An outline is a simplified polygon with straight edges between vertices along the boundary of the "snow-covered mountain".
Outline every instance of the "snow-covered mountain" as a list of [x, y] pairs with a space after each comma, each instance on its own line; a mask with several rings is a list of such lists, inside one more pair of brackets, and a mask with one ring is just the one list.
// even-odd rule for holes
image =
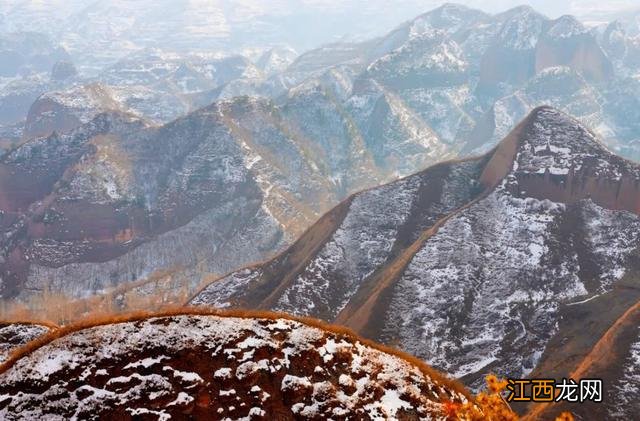
[[[459, 5], [448, 4], [407, 22], [385, 36], [360, 43], [337, 43], [304, 53], [278, 77], [288, 89], [310, 78], [317, 78], [329, 69], [346, 69], [352, 89], [346, 93], [358, 99], [360, 88], [376, 85], [403, 101], [407, 111], [417, 117], [444, 143], [452, 145], [454, 150], [465, 154], [488, 150], [534, 107], [545, 104], [554, 106], [578, 117], [601, 136], [617, 152], [629, 157], [636, 156], [638, 133], [633, 119], [619, 119], [623, 112], [618, 103], [628, 100], [619, 87], [637, 73], [633, 65], [614, 54], [616, 48], [624, 50], [617, 55], [636, 57], [627, 47], [635, 42], [623, 31], [614, 36], [611, 29], [607, 36], [592, 32], [571, 15], [552, 20], [528, 7], [518, 7], [496, 15], [491, 15]], [[613, 37], [625, 45], [612, 48]]]
[[[0, 109], [5, 120], [0, 135], [1, 148], [12, 149], [36, 136], [66, 135], [104, 112], [131, 113], [149, 126], [135, 143], [143, 144], [151, 132], [163, 133], [162, 124], [177, 125], [199, 114], [196, 108], [233, 110], [239, 121], [225, 120], [235, 139], [278, 136], [297, 154], [291, 162], [280, 162], [282, 154], [272, 152], [281, 140], [266, 142], [272, 150], [253, 151], [247, 162], [259, 155], [273, 167], [266, 183], [263, 176], [258, 183], [265, 192], [276, 182], [288, 186], [272, 200], [269, 210], [281, 224], [294, 228], [281, 245], [291, 241], [336, 201], [359, 189], [414, 173], [442, 160], [488, 151], [536, 106], [551, 105], [569, 113], [598, 133], [613, 150], [628, 157], [640, 156], [640, 130], [635, 119], [637, 79], [629, 66], [609, 54], [612, 47], [603, 40], [617, 38], [586, 30], [582, 24], [568, 15], [552, 21], [529, 7], [518, 7], [494, 16], [458, 5], [448, 4], [404, 23], [383, 37], [361, 42], [335, 43], [304, 53], [294, 59], [294, 53], [285, 47], [274, 48], [254, 58], [198, 52], [178, 54], [154, 48], [137, 49], [88, 78], [80, 73], [64, 78], [35, 72], [24, 78], [7, 80], [0, 88]], [[302, 192], [306, 187], [292, 174], [300, 170], [316, 186], [324, 186], [311, 195]], [[264, 257], [263, 253], [236, 251], [242, 262]], [[83, 266], [85, 274], [94, 271], [93, 279], [105, 275], [105, 267]], [[137, 162], [136, 151], [127, 149], [116, 158]], [[107, 154], [98, 161], [109, 167], [122, 165]], [[152, 268], [147, 256], [144, 268], [127, 273], [139, 277]], [[55, 274], [43, 271], [55, 281], [78, 272]], [[96, 198], [93, 177], [84, 194]], [[135, 188], [125, 195], [130, 199], [142, 194]], [[184, 263], [200, 260], [193, 257], [176, 259]], [[617, 36], [630, 42], [630, 34]], [[88, 285], [86, 275], [78, 285]], [[211, 265], [216, 273], [224, 268]], [[623, 76], [620, 65], [629, 71]], [[186, 120], [170, 121], [185, 115]], [[103, 265], [122, 263], [92, 262]]]
[[[134, 108], [110, 88], [99, 85], [78, 86], [71, 91], [43, 95], [31, 108], [26, 131], [41, 137], [28, 141], [4, 156], [0, 165], [0, 207], [3, 216], [0, 222], [7, 235], [2, 241], [2, 293], [5, 297], [20, 295], [24, 298], [45, 289], [81, 296], [141, 278], [156, 271], [176, 267], [188, 268], [187, 285], [197, 283], [203, 273], [193, 273], [197, 265], [204, 271], [221, 274], [251, 262], [264, 259], [290, 243], [327, 210], [350, 193], [431, 164], [447, 156], [448, 148], [395, 97], [378, 89], [369, 101], [378, 108], [365, 110], [362, 103], [349, 103], [358, 112], [356, 122], [342, 101], [323, 86], [312, 81], [291, 91], [281, 102], [244, 97], [218, 102], [160, 127], [125, 111]], [[412, 135], [409, 139], [395, 135], [396, 130]]]
[[468, 136], [468, 140], [463, 149], [462, 154], [475, 154], [485, 152], [492, 148], [512, 130], [530, 111], [539, 106], [548, 105], [563, 110], [579, 120], [588, 127], [597, 129], [600, 135], [612, 141], [615, 135], [607, 125], [610, 123], [603, 95], [583, 77], [581, 73], [566, 66], [559, 66], [544, 69], [531, 79], [522, 87], [511, 94], [496, 100], [484, 117], [478, 119], [473, 131]]
[[[86, 122], [99, 113], [109, 110], [118, 110], [133, 113], [155, 124], [166, 123], [219, 99], [232, 97], [246, 93], [258, 93], [266, 97], [274, 96], [266, 85], [266, 76], [252, 61], [242, 56], [223, 56], [215, 54], [183, 54], [169, 53], [155, 49], [145, 49], [131, 53], [104, 69], [96, 76], [87, 77], [85, 73], [79, 74], [73, 63], [63, 59], [68, 57], [66, 52], [62, 55], [52, 48], [47, 38], [39, 35], [22, 49], [28, 56], [19, 58], [20, 74], [0, 78], [0, 150], [8, 149], [36, 136], [49, 134], [55, 130], [66, 132]], [[8, 39], [13, 41], [36, 36], [29, 34], [13, 34]], [[60, 56], [60, 60], [54, 62], [47, 54]]]
[[[591, 132], [574, 119], [554, 109], [544, 106], [533, 111], [494, 150], [479, 158], [440, 164], [405, 179], [351, 196], [325, 216], [287, 250], [269, 262], [235, 272], [208, 285], [191, 300], [192, 304], [270, 309], [321, 318], [349, 326], [368, 337], [400, 347], [476, 387], [480, 385], [483, 374], [494, 371], [519, 379], [555, 360], [554, 371], [537, 371], [541, 375], [568, 375], [576, 359], [586, 357], [587, 349], [559, 363], [555, 352], [583, 340], [595, 345], [609, 322], [615, 321], [640, 296], [605, 310], [591, 305], [622, 286], [635, 281], [639, 262], [636, 248], [640, 237], [640, 166], [610, 153]], [[563, 339], [581, 321], [563, 317], [569, 307], [600, 318], [597, 329]]]
[[[533, 107], [543, 104], [553, 105], [571, 114], [575, 113], [619, 153], [632, 157], [637, 156], [640, 133], [630, 118], [620, 118], [625, 113], [619, 103], [629, 100], [619, 87], [635, 77], [638, 68], [633, 62], [635, 41], [628, 24], [613, 23], [603, 32], [589, 30], [572, 16], [551, 20], [529, 7], [519, 7], [494, 15], [454, 4], [447, 4], [406, 22], [382, 37], [360, 42], [336, 42], [297, 56], [288, 46], [274, 47], [260, 54], [253, 54], [253, 59], [198, 50], [177, 54], [153, 45], [135, 48], [80, 84], [99, 83], [116, 89], [131, 111], [154, 121], [163, 123], [217, 100], [246, 95], [273, 98], [290, 95], [302, 86], [321, 84], [336, 93], [345, 108], [362, 101], [361, 90], [374, 86], [401, 101], [405, 114], [402, 120], [412, 122], [398, 140], [413, 142], [414, 132], [430, 131], [454, 152], [468, 153], [487, 150]], [[8, 138], [38, 93], [70, 88], [66, 86], [53, 86], [33, 81], [21, 88], [15, 84], [6, 86], [7, 104], [20, 104], [12, 95], [23, 90], [24, 104], [4, 126]], [[560, 67], [573, 74], [577, 81], [559, 91], [553, 88], [564, 84], [566, 71], [553, 72]], [[535, 98], [523, 98], [522, 90], [536, 84]], [[373, 137], [385, 136], [379, 130]], [[570, 92], [576, 83], [581, 86]]]
[[[50, 293], [81, 297], [104, 293], [117, 306], [127, 307], [126, 290], [152, 295], [172, 289], [193, 292], [190, 304], [284, 311], [343, 324], [368, 337], [401, 348], [478, 388], [484, 374], [562, 378], [574, 373], [607, 379], [610, 393], [629, 392], [622, 406], [567, 407], [579, 414], [630, 418], [639, 410], [633, 393], [638, 371], [637, 317], [640, 225], [640, 165], [626, 159], [640, 159], [640, 28], [637, 16], [591, 28], [568, 14], [553, 20], [525, 5], [495, 15], [449, 3], [409, 20], [384, 35], [336, 40], [299, 54], [281, 40], [280, 16], [267, 18], [261, 5], [230, 10], [221, 2], [161, 1], [69, 2], [70, 14], [50, 11], [55, 2], [6, 1], [0, 11], [0, 305]], [[0, 355], [42, 333], [36, 325], [14, 324], [0, 326]], [[255, 34], [267, 34], [260, 44], [243, 48]], [[0, 389], [0, 412], [13, 410]], [[28, 21], [39, 33], [21, 32]], [[549, 414], [556, 414], [563, 405], [549, 405]]]

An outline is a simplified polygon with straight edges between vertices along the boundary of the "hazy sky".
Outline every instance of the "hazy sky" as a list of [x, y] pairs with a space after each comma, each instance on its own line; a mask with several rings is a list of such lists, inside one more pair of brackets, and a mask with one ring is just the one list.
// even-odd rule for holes
[[503, 0], [465, 0], [458, 2], [474, 7], [494, 12], [504, 10], [517, 5], [523, 4], [527, 4], [543, 12], [550, 17], [556, 17], [565, 14], [571, 14], [576, 15], [584, 19], [607, 20], [608, 17], [629, 10], [636, 10], [640, 9], [640, 2], [637, 0], [536, 0], [524, 2], [525, 1]]
[[[0, 33], [29, 30], [44, 32], [72, 50], [79, 48], [94, 49], [104, 40], [122, 38], [122, 43], [132, 41], [137, 45], [141, 43], [139, 38], [149, 37], [160, 42], [162, 37], [184, 34], [200, 34], [204, 40], [223, 40], [214, 47], [224, 49], [280, 43], [292, 45], [300, 51], [333, 41], [364, 39], [384, 34], [401, 23], [439, 6], [445, 2], [430, 0], [0, 0]], [[518, 5], [527, 4], [552, 18], [565, 14], [573, 14], [587, 22], [605, 22], [626, 14], [631, 9], [640, 10], [640, 0], [458, 0], [463, 4], [493, 13], [503, 11]]]
[[[253, 14], [257, 15], [277, 13], [292, 13], [306, 9], [355, 10], [359, 9], [368, 12], [378, 11], [394, 15], [423, 13], [442, 4], [445, 2], [430, 0], [172, 0], [171, 3], [189, 5], [186, 7], [201, 6], [205, 9], [212, 8], [224, 9], [233, 14], [235, 9], [242, 10], [243, 14]], [[551, 17], [556, 17], [563, 14], [574, 14], [580, 16], [616, 13], [631, 9], [640, 9], [639, 0], [532, 0], [528, 1], [512, 0], [460, 0], [455, 2], [491, 12], [499, 12], [518, 5], [528, 4]], [[115, 7], [126, 5], [151, 3], [147, 0], [0, 0], [0, 14], [12, 10], [26, 9], [39, 10], [49, 13], [53, 16], [70, 15], [92, 4], [111, 5]], [[160, 0], [156, 4], [166, 3]]]

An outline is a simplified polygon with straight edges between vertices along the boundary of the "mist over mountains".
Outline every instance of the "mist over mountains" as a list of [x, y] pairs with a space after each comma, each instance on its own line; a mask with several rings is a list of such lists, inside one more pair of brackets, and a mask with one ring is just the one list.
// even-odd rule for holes
[[[80, 0], [60, 1], [6, 0], [0, 6], [0, 33], [33, 31], [44, 33], [66, 48], [81, 67], [95, 70], [98, 66], [141, 48], [161, 48], [173, 51], [218, 51], [236, 53], [287, 44], [301, 52], [330, 42], [361, 40], [381, 36], [401, 23], [440, 5], [438, 1], [399, 0], [395, 2], [351, 0], [344, 1], [274, 0], [267, 2], [247, 0], [186, 1], [141, 1], [131, 2], [115, 0], [104, 1]], [[537, 0], [527, 3], [552, 19], [569, 13], [591, 23], [612, 21], [625, 16], [637, 6], [631, 1], [622, 0], [615, 2]], [[521, 4], [510, 0], [466, 0], [459, 3], [493, 13], [498, 13]]]
[[[638, 338], [640, 253], [640, 17], [623, 2], [606, 11], [587, 1], [507, 8], [495, 1], [486, 11], [452, 3], [413, 13], [418, 3], [370, 3], [360, 11], [358, 2], [275, 2], [269, 7], [253, 2], [35, 2], [11, 1], [0, 5], [0, 310], [9, 314], [46, 314], [47, 302], [100, 303], [101, 311], [152, 310], [169, 305], [277, 311], [349, 327], [362, 337], [406, 351], [478, 391], [486, 375], [562, 378], [577, 374], [605, 379], [608, 403], [622, 390], [629, 394], [619, 405], [554, 405], [542, 410], [545, 416], [566, 408], [583, 417], [632, 418], [637, 411]], [[74, 343], [93, 331], [60, 330], [53, 324], [13, 317], [0, 329], [0, 350], [18, 349], [48, 331], [52, 341], [39, 353], [82, 355], [85, 350]], [[157, 343], [139, 352], [118, 350], [119, 360], [127, 364], [165, 352]], [[264, 321], [243, 321], [265, 341], [272, 339]], [[115, 328], [108, 317], [103, 323], [115, 332], [152, 322], [132, 319]], [[35, 387], [24, 359], [11, 373]], [[20, 414], [21, 401], [0, 402], [0, 414]], [[163, 325], [205, 323], [195, 317], [170, 316]], [[63, 325], [87, 314], [87, 310], [52, 316]], [[412, 399], [409, 411], [427, 414], [426, 403]], [[297, 366], [291, 373], [314, 377], [313, 367]], [[54, 382], [76, 369], [62, 364]], [[127, 412], [116, 404], [109, 409], [115, 414]], [[359, 23], [345, 31], [347, 17]], [[223, 369], [217, 357], [206, 364]], [[81, 408], [84, 397], [69, 401]], [[42, 359], [25, 352], [20, 358]]]

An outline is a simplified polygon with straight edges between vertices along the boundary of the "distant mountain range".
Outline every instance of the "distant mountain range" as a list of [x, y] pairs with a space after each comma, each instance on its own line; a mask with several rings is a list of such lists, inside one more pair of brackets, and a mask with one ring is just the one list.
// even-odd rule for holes
[[[525, 5], [495, 15], [449, 3], [401, 25], [380, 38], [328, 44], [299, 54], [285, 45], [240, 56], [203, 51], [173, 52], [185, 39], [210, 39], [207, 22], [195, 19], [187, 34], [177, 34], [165, 48], [133, 46], [123, 55], [87, 59], [97, 67], [90, 69], [40, 33], [0, 34], [0, 277], [0, 304], [22, 302], [53, 292], [79, 298], [110, 292], [117, 308], [128, 306], [122, 290], [152, 295], [174, 288], [190, 292], [190, 305], [282, 311], [348, 326], [363, 336], [399, 348], [456, 377], [476, 391], [489, 371], [512, 377], [597, 377], [605, 380], [608, 405], [553, 404], [534, 408], [544, 417], [566, 408], [584, 417], [633, 419], [638, 410], [640, 261], [640, 154], [640, 27], [635, 16], [589, 28], [571, 15], [552, 20]], [[95, 10], [85, 10], [71, 33], [81, 38], [110, 11], [97, 4]], [[129, 36], [114, 29], [76, 42], [105, 49]], [[6, 343], [21, 344], [40, 334], [39, 326], [9, 324], [0, 331], [17, 336]], [[146, 24], [141, 38], [156, 41], [163, 28]], [[172, 23], [179, 26], [190, 20], [180, 12]], [[154, 282], [164, 272], [166, 284]]]
[[[109, 241], [120, 251], [97, 255], [70, 251], [51, 259], [28, 255], [34, 243], [62, 238], [58, 234], [25, 232], [3, 242], [3, 274], [5, 296], [31, 277], [35, 291], [41, 290], [43, 277], [48, 277], [54, 290], [81, 292], [86, 288], [94, 292], [175, 265], [192, 267], [195, 261], [217, 261], [210, 257], [239, 235], [227, 222], [219, 235], [210, 234], [187, 258], [177, 253], [165, 258], [137, 257], [127, 262], [125, 271], [114, 259], [189, 223], [212, 207], [222, 206], [205, 185], [189, 184], [188, 194], [210, 198], [177, 220], [141, 229], [139, 217], [149, 219], [154, 212], [167, 212], [167, 205], [154, 204], [147, 185], [159, 183], [145, 175], [107, 183], [104, 175], [81, 175], [91, 159], [107, 168], [120, 168], [125, 161], [136, 167], [174, 165], [170, 171], [191, 171], [185, 156], [199, 156], [201, 143], [224, 141], [206, 137], [223, 127], [238, 149], [237, 168], [244, 174], [255, 173], [257, 193], [266, 198], [269, 224], [277, 234], [258, 248], [233, 248], [234, 257], [221, 266], [211, 262], [208, 269], [217, 274], [268, 256], [287, 245], [325, 211], [352, 192], [416, 172], [442, 160], [485, 152], [499, 141], [537, 105], [548, 104], [571, 114], [599, 134], [612, 149], [627, 157], [636, 157], [640, 130], [633, 115], [637, 67], [633, 57], [634, 40], [633, 23], [616, 22], [603, 29], [588, 29], [569, 15], [553, 21], [525, 6], [494, 15], [449, 3], [401, 25], [386, 36], [364, 42], [332, 44], [297, 56], [290, 48], [273, 48], [253, 61], [243, 57], [167, 53], [152, 48], [135, 52], [99, 71], [99, 76], [86, 78], [67, 63], [70, 57], [38, 34], [15, 35], [2, 44], [7, 57], [16, 57], [0, 91], [0, 104], [14, 109], [5, 113], [0, 144], [11, 150], [1, 160], [23, 193], [4, 183], [2, 212], [13, 215], [2, 220], [4, 227], [14, 226], [37, 205], [42, 212], [42, 199], [66, 200], [67, 213], [81, 206], [73, 203], [80, 198], [99, 207], [111, 202], [109, 214], [121, 221], [97, 236], [84, 234], [85, 226], [63, 238], [74, 244], [126, 231], [132, 235]], [[122, 127], [130, 138], [118, 153], [101, 154], [95, 146], [87, 147], [97, 135], [110, 139], [123, 138]], [[27, 173], [18, 168], [48, 168], [56, 160], [60, 173], [48, 172], [30, 180], [29, 186], [23, 185]], [[67, 188], [59, 177], [85, 180], [72, 183], [76, 195], [55, 194]], [[120, 200], [138, 204], [142, 216], [133, 216], [135, 206], [112, 205]], [[70, 142], [79, 147], [71, 159], [63, 149]], [[182, 147], [159, 152], [158, 146], [174, 142]], [[247, 194], [233, 191], [227, 200], [245, 200]], [[144, 255], [163, 254], [149, 245]], [[65, 283], [73, 277], [75, 287], [61, 287]], [[145, 149], [155, 158], [137, 156]], [[16, 251], [18, 237], [27, 242]], [[171, 134], [178, 125], [187, 131]], [[189, 283], [197, 282], [197, 275], [190, 274]], [[41, 71], [56, 64], [47, 75]], [[194, 139], [184, 143], [186, 133]]]
[[[407, 123], [390, 107], [377, 112], [390, 136], [381, 139], [380, 144], [368, 144], [338, 100], [320, 86], [313, 84], [296, 89], [280, 106], [269, 100], [241, 97], [211, 105], [160, 127], [152, 126], [130, 114], [114, 111], [104, 112], [68, 134], [57, 134], [90, 118], [96, 110], [117, 104], [111, 91], [96, 84], [82, 89], [81, 93], [42, 95], [31, 109], [27, 130], [55, 133], [26, 142], [5, 155], [0, 163], [0, 195], [1, 223], [7, 234], [2, 241], [3, 296], [13, 295], [22, 291], [41, 291], [46, 288], [81, 295], [142, 277], [158, 269], [179, 265], [192, 267], [202, 260], [210, 271], [222, 273], [249, 262], [263, 259], [298, 236], [325, 211], [350, 192], [378, 184], [400, 169], [409, 172], [439, 160], [447, 150], [428, 129], [414, 133], [414, 139], [397, 139], [395, 131], [405, 129]], [[178, 253], [171, 248], [176, 241], [184, 245]]]

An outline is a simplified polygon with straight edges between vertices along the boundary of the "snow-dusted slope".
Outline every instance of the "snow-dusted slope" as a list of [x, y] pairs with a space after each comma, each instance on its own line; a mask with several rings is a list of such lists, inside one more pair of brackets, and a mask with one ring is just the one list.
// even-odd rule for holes
[[[214, 282], [191, 302], [198, 304], [258, 306], [317, 316], [345, 324], [373, 338], [393, 343], [478, 387], [483, 374], [493, 371], [516, 377], [526, 376], [536, 367], [550, 339], [559, 332], [560, 309], [570, 303], [609, 292], [638, 261], [635, 252], [640, 236], [640, 167], [608, 152], [578, 121], [550, 107], [537, 108], [487, 157], [436, 166], [416, 176], [356, 195], [341, 205], [346, 211], [334, 211], [332, 234], [323, 243], [303, 236], [292, 249], [268, 263]], [[306, 244], [311, 251], [306, 261], [298, 262], [297, 251]]]
[[[95, 4], [79, 9], [70, 19], [71, 27], [64, 30], [64, 44], [93, 57], [92, 79], [81, 82], [98, 82], [112, 87], [118, 101], [126, 104], [129, 110], [158, 123], [163, 123], [218, 100], [244, 95], [276, 98], [332, 75], [341, 74], [333, 80], [340, 85], [339, 102], [349, 118], [356, 120], [363, 118], [351, 105], [363, 102], [361, 85], [378, 84], [383, 88], [394, 112], [400, 111], [402, 122], [390, 121], [377, 125], [378, 117], [363, 121], [364, 141], [377, 142], [387, 137], [390, 143], [408, 144], [393, 161], [402, 163], [416, 155], [415, 143], [443, 143], [449, 145], [448, 152], [486, 151], [532, 107], [543, 104], [556, 106], [579, 117], [605, 138], [608, 144], [627, 157], [637, 157], [639, 133], [633, 118], [628, 118], [635, 97], [620, 88], [632, 84], [640, 66], [638, 42], [627, 24], [615, 23], [601, 33], [589, 30], [574, 17], [566, 16], [551, 20], [526, 5], [493, 15], [459, 5], [447, 4], [406, 22], [384, 36], [361, 42], [338, 42], [308, 51], [293, 61], [295, 54], [286, 47], [247, 50], [247, 57], [226, 55], [218, 50], [201, 50], [209, 42], [215, 43], [228, 37], [226, 9], [207, 4], [208, 18], [193, 15], [196, 3], [179, 7], [164, 1], [153, 5], [146, 1], [136, 5], [120, 4], [118, 9]], [[5, 127], [0, 129], [0, 142], [10, 145], [20, 139], [20, 129], [12, 126], [22, 121], [30, 104], [40, 93], [63, 88], [30, 82], [27, 89], [13, 80], [12, 95], [0, 93], [0, 120], [6, 117]], [[559, 66], [567, 67], [586, 83], [582, 92], [557, 92], [553, 86], [545, 89], [535, 98], [519, 98], [522, 91]], [[390, 172], [403, 175], [423, 169], [419, 162], [411, 163], [409, 170], [392, 168]], [[493, 137], [484, 126], [487, 120], [497, 120], [500, 133]], [[162, 26], [156, 22], [160, 12], [172, 16]], [[166, 36], [172, 41], [158, 46], [159, 36]], [[602, 113], [590, 113], [594, 103], [603, 108]], [[38, 21], [48, 4], [33, 17]], [[110, 29], [95, 29], [108, 21]], [[30, 14], [27, 4], [20, 4], [25, 13]], [[10, 10], [21, 21], [19, 10]], [[495, 119], [490, 116], [494, 109], [499, 110]], [[561, 75], [554, 83], [564, 83]], [[219, 24], [226, 28], [218, 34]], [[133, 16], [141, 20], [133, 25]]]
[[[361, 118], [358, 107], [370, 106], [372, 86], [379, 86], [387, 96], [400, 100], [405, 114], [417, 119], [404, 118], [411, 125], [405, 133], [390, 122], [370, 133], [374, 141], [392, 129], [400, 140], [412, 142], [413, 133], [429, 130], [443, 143], [450, 145], [454, 151], [487, 151], [534, 107], [541, 105], [551, 105], [572, 113], [601, 134], [613, 146], [617, 135], [622, 135], [631, 122], [613, 124], [613, 116], [601, 109], [608, 89], [605, 83], [615, 78], [611, 63], [595, 36], [573, 17], [567, 15], [553, 21], [525, 5], [492, 16], [462, 6], [447, 4], [405, 23], [381, 38], [355, 44], [338, 43], [305, 53], [279, 76], [285, 87], [293, 87], [336, 67], [349, 68], [352, 73], [353, 87], [346, 100], [349, 105], [355, 104], [355, 119]], [[567, 81], [564, 73], [568, 73], [576, 81]], [[534, 88], [539, 92], [523, 92]], [[500, 131], [493, 137], [493, 130]]]
[[346, 108], [352, 115], [363, 137], [377, 164], [389, 171], [401, 176], [409, 174], [437, 162], [453, 156], [454, 152], [451, 147], [445, 144], [434, 130], [398, 94], [380, 84], [374, 80], [370, 79], [365, 81], [359, 81], [358, 87], [346, 101]]
[[116, 101], [110, 89], [99, 84], [93, 84], [82, 86], [75, 86], [66, 90], [48, 92], [40, 96], [30, 107], [25, 124], [24, 136], [28, 138], [43, 136], [47, 136], [54, 132], [63, 133], [68, 132], [88, 122], [101, 112], [109, 111], [126, 110], [126, 106]]
[[424, 366], [415, 365], [399, 356], [386, 353], [347, 334], [282, 318], [216, 316], [195, 314], [158, 317], [96, 326], [70, 332], [23, 356], [0, 374], [0, 418], [112, 418], [150, 416], [160, 419], [182, 418], [186, 414], [198, 418], [262, 419], [275, 416], [286, 419], [323, 419], [356, 415], [360, 419], [401, 419], [406, 416], [416, 416], [423, 419], [446, 419], [442, 401], [467, 402], [463, 391]]
[[[349, 193], [381, 183], [396, 175], [405, 175], [451, 154], [399, 99], [381, 90], [380, 109], [373, 112], [360, 107], [358, 122], [353, 119], [339, 97], [341, 74], [336, 74], [300, 86], [279, 102], [244, 97], [218, 102], [163, 126], [154, 126], [132, 115], [112, 111], [94, 116], [100, 109], [130, 108], [126, 98], [120, 98], [118, 88], [93, 85], [78, 88], [85, 96], [73, 95], [73, 91], [46, 94], [32, 109], [29, 128], [58, 133], [26, 143], [5, 157], [1, 165], [8, 175], [0, 183], [0, 208], [10, 216], [1, 222], [11, 234], [3, 244], [3, 256], [14, 256], [2, 262], [4, 294], [11, 295], [23, 290], [39, 291], [47, 284], [54, 290], [80, 296], [143, 277], [157, 270], [178, 266], [190, 269], [204, 263], [206, 271], [219, 274], [265, 258], [298, 236], [323, 213]], [[404, 140], [390, 135], [394, 127], [413, 137]], [[94, 119], [65, 135], [61, 132], [90, 118]], [[386, 120], [376, 127], [370, 126], [379, 115], [386, 115]], [[198, 275], [190, 272], [187, 283], [198, 282]], [[413, 154], [412, 159], [400, 164], [406, 154]], [[387, 135], [378, 137], [375, 131], [380, 130]], [[29, 236], [22, 228], [31, 227]], [[52, 107], [60, 112], [51, 114]]]
[[256, 62], [257, 67], [262, 70], [265, 74], [270, 75], [284, 71], [295, 59], [299, 55], [292, 47], [283, 46], [271, 48], [263, 53]]
[[530, 111], [539, 106], [548, 105], [561, 110], [578, 119], [587, 126], [597, 131], [602, 137], [612, 141], [613, 131], [608, 125], [608, 117], [603, 106], [602, 94], [585, 80], [579, 73], [566, 66], [546, 68], [528, 81], [524, 86], [513, 93], [495, 101], [483, 120], [479, 119], [475, 129], [469, 136], [469, 141], [464, 147], [462, 153], [471, 155], [488, 151], [507, 135]]
[[[635, 257], [633, 253], [640, 238], [639, 200], [637, 186], [640, 179], [640, 168], [608, 153], [575, 121], [551, 109], [534, 110], [521, 137], [511, 171], [490, 194], [450, 217], [420, 248], [399, 278], [386, 307], [385, 321], [380, 323], [379, 338], [392, 343], [401, 343], [403, 348], [460, 377], [469, 376], [470, 383], [477, 384], [478, 375], [495, 369], [514, 377], [523, 377], [535, 367], [548, 339], [555, 333], [559, 316], [558, 309], [562, 304], [606, 291], [620, 279]], [[607, 194], [607, 189], [634, 186], [631, 191]]]
[[[319, 213], [337, 201], [338, 189], [325, 179], [300, 142], [290, 136], [277, 111], [267, 103], [243, 99], [213, 106], [159, 128], [151, 127], [131, 116], [118, 114], [103, 114], [67, 135], [53, 135], [26, 144], [3, 159], [2, 170], [13, 174], [3, 178], [0, 201], [5, 215], [2, 224], [9, 234], [3, 245], [3, 255], [22, 256], [2, 261], [4, 295], [19, 292], [28, 280], [29, 289], [41, 290], [47, 282], [54, 290], [81, 295], [100, 290], [108, 285], [131, 281], [163, 267], [182, 266], [192, 267], [205, 260], [212, 271], [220, 273], [254, 260], [263, 259], [311, 223]], [[27, 237], [20, 227], [41, 226]], [[12, 186], [32, 183], [17, 191]], [[180, 243], [186, 246], [177, 251], [173, 248]]]
[[[640, 408], [638, 404], [640, 397], [640, 389], [637, 387], [640, 382], [640, 332], [636, 329], [636, 334], [623, 357], [622, 363], [620, 368], [621, 374], [612, 385], [612, 389], [608, 392], [611, 399], [611, 403], [607, 405], [608, 416], [613, 419], [633, 418]], [[614, 403], [616, 399], [620, 399], [618, 403]]]
[[[261, 304], [266, 297], [258, 292], [256, 297], [246, 291], [265, 283], [270, 287], [260, 287], [272, 306], [280, 310], [333, 320], [347, 303], [351, 301], [363, 282], [376, 270], [398, 252], [397, 248], [406, 246], [414, 241], [419, 227], [429, 227], [438, 219], [470, 200], [478, 191], [478, 180], [481, 169], [480, 162], [471, 161], [458, 163], [438, 165], [421, 173], [381, 187], [356, 194], [329, 215], [331, 225], [326, 242], [320, 243], [312, 258], [296, 267], [294, 273], [288, 273], [291, 261], [296, 259], [296, 249], [291, 249], [265, 268], [258, 268], [245, 272], [234, 273], [223, 279], [213, 283], [194, 299], [193, 304], [214, 304], [218, 306], [240, 305], [249, 307]], [[307, 241], [304, 237], [298, 243]]]

